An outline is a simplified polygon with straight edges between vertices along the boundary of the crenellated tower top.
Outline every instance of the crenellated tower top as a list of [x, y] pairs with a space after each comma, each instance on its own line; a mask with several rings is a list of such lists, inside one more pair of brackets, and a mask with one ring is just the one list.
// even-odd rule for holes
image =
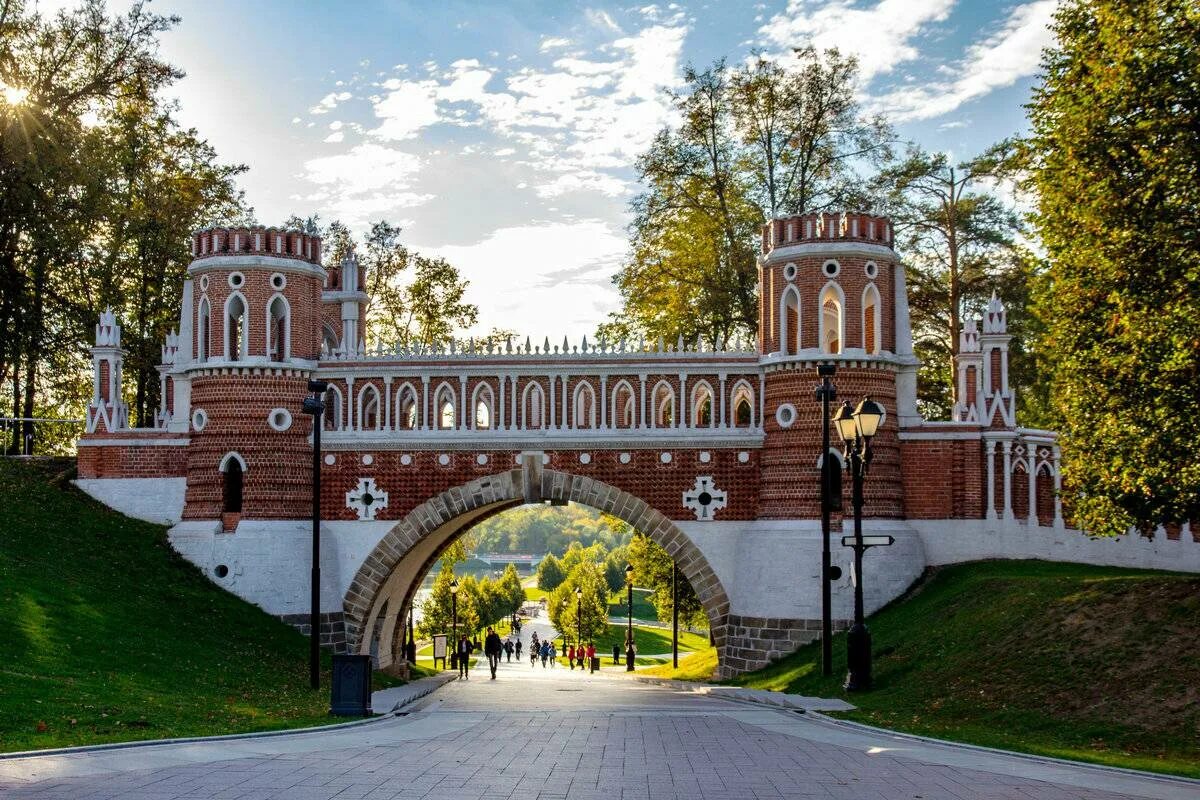
[[890, 220], [885, 217], [856, 212], [827, 213], [821, 212], [771, 220], [762, 227], [762, 253], [767, 254], [778, 247], [790, 245], [836, 240], [865, 242], [890, 247], [893, 243], [893, 229]]
[[317, 266], [321, 266], [322, 248], [322, 238], [296, 229], [257, 227], [219, 227], [203, 229], [192, 233], [192, 253], [194, 261], [211, 257], [237, 255], [259, 255], [300, 260]]

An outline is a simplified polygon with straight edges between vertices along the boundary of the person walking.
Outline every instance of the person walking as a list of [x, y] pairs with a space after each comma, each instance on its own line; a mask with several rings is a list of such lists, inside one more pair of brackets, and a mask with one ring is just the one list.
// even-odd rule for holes
[[504, 650], [506, 657], [506, 663], [511, 663], [514, 650], [514, 646], [511, 639], [506, 639], [504, 643]]
[[540, 646], [535, 642], [531, 644], [530, 650], [531, 666], [532, 667], [536, 666], [537, 661], [540, 656]]
[[590, 670], [594, 671], [595, 657], [595, 650], [594, 643], [589, 642], [586, 651], [587, 662]]
[[556, 667], [557, 651], [554, 643], [552, 641], [548, 643], [549, 647], [548, 654], [550, 665], [552, 668]]
[[469, 679], [469, 663], [472, 650], [472, 644], [464, 633], [457, 644], [455, 654], [457, 659], [459, 670], [459, 676], [465, 679]]
[[541, 662], [544, 670], [546, 668], [548, 659], [550, 654], [550, 646], [549, 642], [542, 642], [540, 649]]
[[519, 663], [521, 658], [522, 644], [521, 640], [518, 639], [515, 644], [515, 653]]
[[503, 645], [499, 636], [493, 628], [489, 627], [485, 639], [484, 650], [487, 657], [491, 674], [491, 679], [496, 679], [496, 676], [501, 654], [503, 651]]
[[575, 661], [575, 650], [574, 646], [568, 646], [567, 650], [568, 656], [568, 661], [570, 665], [572, 671], [574, 671]]

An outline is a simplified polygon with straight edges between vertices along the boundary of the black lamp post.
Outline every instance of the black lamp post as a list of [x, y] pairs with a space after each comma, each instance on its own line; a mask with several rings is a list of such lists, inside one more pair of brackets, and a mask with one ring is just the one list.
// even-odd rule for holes
[[633, 629], [632, 625], [633, 613], [633, 580], [634, 568], [631, 564], [626, 567], [627, 589], [627, 604], [628, 620], [626, 642], [626, 667], [627, 671], [634, 671], [635, 649]]
[[818, 374], [823, 380], [816, 390], [816, 397], [821, 402], [822, 410], [821, 505], [822, 562], [821, 571], [822, 625], [821, 647], [822, 663], [822, 675], [827, 676], [832, 675], [832, 640], [831, 583], [835, 579], [831, 571], [830, 532], [830, 520], [833, 507], [831, 474], [832, 466], [828, 457], [830, 445], [830, 402], [836, 398], [836, 390], [831, 380], [836, 371], [835, 364], [823, 364], [818, 366]]
[[582, 599], [582, 591], [581, 587], [577, 586], [575, 592], [577, 600], [577, 649], [582, 643], [582, 613], [581, 609]]
[[313, 416], [312, 489], [312, 554], [310, 596], [310, 687], [315, 690], [319, 688], [320, 672], [320, 528], [321, 436], [325, 406], [322, 399], [328, 389], [328, 382], [310, 379], [306, 387], [314, 396], [304, 398], [302, 405], [303, 413]]
[[406, 659], [410, 665], [415, 665], [416, 655], [414, 603], [410, 603], [408, 626], [408, 642], [405, 649]]
[[678, 603], [678, 582], [679, 572], [677, 562], [672, 559], [672, 660], [673, 668], [678, 669], [679, 616]]
[[854, 624], [848, 633], [848, 672], [844, 687], [848, 692], [871, 688], [871, 637], [864, 621], [862, 561], [864, 551], [869, 545], [864, 544], [862, 531], [863, 485], [872, 457], [871, 443], [884, 416], [884, 409], [870, 397], [865, 397], [853, 411], [847, 401], [840, 407], [834, 420], [845, 443], [852, 477], [852, 502], [854, 517], [854, 542], [852, 546], [855, 554], [854, 609]]
[[455, 579], [450, 582], [450, 589], [452, 597], [452, 629], [453, 651], [456, 656], [455, 662], [462, 657], [459, 652], [459, 648], [457, 636], [457, 593], [459, 588], [457, 580]]

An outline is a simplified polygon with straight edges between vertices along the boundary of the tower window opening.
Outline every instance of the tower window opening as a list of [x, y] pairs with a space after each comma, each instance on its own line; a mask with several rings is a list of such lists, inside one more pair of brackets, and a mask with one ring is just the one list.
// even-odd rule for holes
[[474, 410], [474, 428], [482, 430], [491, 429], [493, 425], [493, 395], [490, 387], [483, 385], [476, 391]]
[[201, 301], [199, 312], [197, 346], [197, 357], [200, 362], [206, 362], [210, 355], [211, 329], [211, 318], [210, 307], [207, 297]]
[[838, 354], [842, 352], [843, 305], [834, 287], [830, 286], [822, 294], [821, 311], [822, 315], [821, 334], [821, 351], [828, 354]]
[[222, 471], [223, 475], [223, 511], [227, 513], [237, 513], [242, 511], [244, 474], [240, 459], [229, 455]]
[[231, 296], [227, 302], [226, 339], [227, 360], [234, 361], [242, 360], [247, 354], [246, 341], [246, 304], [241, 296], [236, 294]]
[[289, 312], [286, 300], [281, 296], [277, 296], [271, 302], [268, 314], [268, 358], [273, 361], [284, 361], [290, 356], [289, 349]]
[[735, 427], [753, 427], [753, 394], [747, 386], [743, 385], [735, 389], [733, 397], [734, 423]]

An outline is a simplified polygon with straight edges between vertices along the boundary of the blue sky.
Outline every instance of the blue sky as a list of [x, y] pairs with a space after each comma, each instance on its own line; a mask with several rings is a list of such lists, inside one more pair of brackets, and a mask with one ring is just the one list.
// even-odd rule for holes
[[[888, 113], [902, 137], [962, 158], [1026, 127], [1021, 106], [1028, 98], [1055, 1], [985, 2], [978, 0], [801, 0], [636, 4], [544, 2], [313, 2], [266, 0], [155, 0], [150, 8], [183, 20], [162, 42], [162, 55], [188, 73], [176, 87], [183, 121], [211, 140], [223, 159], [250, 166], [241, 183], [261, 223], [276, 224], [292, 213], [342, 219], [360, 230], [381, 217], [403, 224], [409, 245], [450, 258], [471, 282], [467, 297], [481, 307], [479, 331], [501, 326], [539, 337], [589, 334], [619, 302], [610, 280], [625, 250], [628, 201], [637, 190], [632, 162], [671, 115], [663, 91], [677, 85], [687, 62], [702, 66], [721, 56], [738, 63], [756, 49], [783, 59], [794, 45], [836, 46], [860, 57], [863, 106]], [[42, 0], [43, 11], [71, 4], [66, 0]]]

